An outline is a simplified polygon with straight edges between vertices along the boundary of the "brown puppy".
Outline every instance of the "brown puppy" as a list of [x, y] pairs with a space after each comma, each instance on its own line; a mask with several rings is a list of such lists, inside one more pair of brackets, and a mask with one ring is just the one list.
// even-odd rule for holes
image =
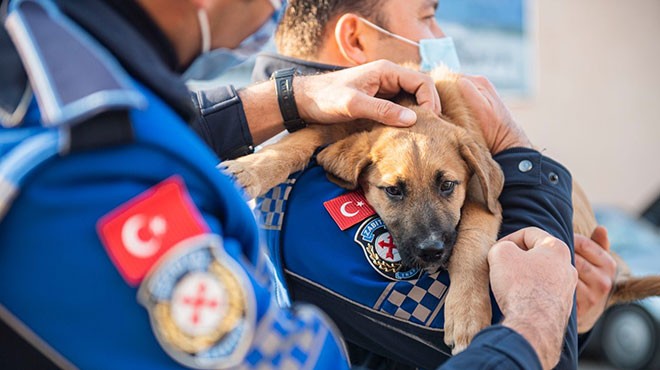
[[[340, 126], [311, 126], [287, 137], [255, 154], [223, 163], [229, 173], [235, 177], [251, 197], [263, 194], [272, 187], [286, 180], [289, 175], [304, 168], [318, 146], [328, 145], [316, 158], [331, 180], [348, 189], [362, 188], [368, 201], [387, 225], [401, 256], [404, 267], [415, 266], [430, 269], [445, 268], [453, 279], [445, 303], [445, 341], [457, 354], [468, 345], [474, 335], [491, 322], [491, 309], [488, 290], [487, 250], [495, 242], [501, 221], [501, 209], [497, 200], [504, 184], [500, 168], [491, 158], [480, 129], [470, 116], [457, 86], [458, 75], [440, 68], [432, 73], [443, 104], [443, 116], [439, 117], [427, 111], [417, 108], [410, 98], [399, 98], [398, 102], [415, 110], [418, 116], [417, 124], [409, 128], [393, 128], [366, 121]], [[660, 294], [660, 279], [645, 278], [632, 289], [617, 282], [610, 304]], [[591, 207], [577, 185], [574, 192], [575, 230], [590, 236], [596, 224]]]

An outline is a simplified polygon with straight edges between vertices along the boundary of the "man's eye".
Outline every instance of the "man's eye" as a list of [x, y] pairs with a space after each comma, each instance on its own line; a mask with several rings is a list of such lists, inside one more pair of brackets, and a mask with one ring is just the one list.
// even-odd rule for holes
[[399, 199], [402, 198], [403, 194], [400, 188], [396, 186], [389, 186], [384, 189], [388, 196]]

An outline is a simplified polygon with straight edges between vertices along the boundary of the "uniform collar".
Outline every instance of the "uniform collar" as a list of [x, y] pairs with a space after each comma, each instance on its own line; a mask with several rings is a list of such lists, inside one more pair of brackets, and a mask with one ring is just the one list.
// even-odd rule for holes
[[280, 69], [295, 67], [300, 74], [312, 74], [322, 72], [328, 72], [335, 71], [345, 68], [338, 66], [314, 62], [285, 56], [275, 53], [269, 53], [265, 52], [258, 55], [255, 61], [255, 64], [252, 75], [252, 80], [255, 82], [269, 79], [272, 73]]

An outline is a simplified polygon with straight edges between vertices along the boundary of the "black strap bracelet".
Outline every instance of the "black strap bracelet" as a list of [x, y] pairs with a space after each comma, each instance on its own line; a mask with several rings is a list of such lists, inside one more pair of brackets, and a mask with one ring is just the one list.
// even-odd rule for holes
[[280, 111], [284, 121], [284, 125], [287, 130], [292, 133], [306, 127], [307, 125], [300, 117], [296, 105], [293, 88], [293, 80], [296, 70], [295, 68], [289, 68], [276, 71], [272, 74], [271, 78], [275, 80], [276, 90]]

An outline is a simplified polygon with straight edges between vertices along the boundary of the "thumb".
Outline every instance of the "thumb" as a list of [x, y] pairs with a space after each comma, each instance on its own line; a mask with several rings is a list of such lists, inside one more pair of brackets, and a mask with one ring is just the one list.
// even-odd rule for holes
[[398, 127], [407, 127], [413, 125], [417, 119], [416, 113], [410, 109], [394, 103], [390, 101], [365, 95], [361, 95], [363, 99], [359, 99], [355, 102], [353, 116], [358, 116], [380, 122], [386, 125]]

